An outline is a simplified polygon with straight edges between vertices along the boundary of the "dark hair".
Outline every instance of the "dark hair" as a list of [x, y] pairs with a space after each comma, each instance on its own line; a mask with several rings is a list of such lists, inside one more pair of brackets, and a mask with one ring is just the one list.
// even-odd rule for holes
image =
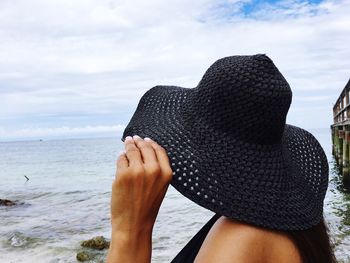
[[333, 250], [333, 245], [329, 237], [329, 231], [323, 218], [320, 223], [310, 228], [305, 230], [295, 231], [290, 231], [286, 232], [288, 236], [292, 239], [297, 247], [302, 258], [302, 263], [336, 263], [337, 261], [334, 255]]

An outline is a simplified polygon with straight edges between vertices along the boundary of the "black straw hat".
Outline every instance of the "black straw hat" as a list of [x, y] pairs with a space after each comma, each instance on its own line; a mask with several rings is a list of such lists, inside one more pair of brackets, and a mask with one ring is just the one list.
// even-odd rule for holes
[[323, 202], [328, 184], [328, 164], [325, 153], [316, 138], [306, 130], [286, 123], [286, 117], [292, 98], [292, 92], [287, 82], [268, 56], [259, 54], [251, 56], [233, 56], [220, 59], [210, 66], [197, 86], [191, 89], [174, 86], [156, 86], [147, 91], [142, 97], [132, 118], [124, 131], [122, 141], [127, 136], [138, 135], [142, 137], [150, 137], [167, 150], [174, 176], [171, 184], [180, 192], [191, 200], [215, 213], [256, 225], [278, 230], [303, 230], [315, 225], [323, 218]]

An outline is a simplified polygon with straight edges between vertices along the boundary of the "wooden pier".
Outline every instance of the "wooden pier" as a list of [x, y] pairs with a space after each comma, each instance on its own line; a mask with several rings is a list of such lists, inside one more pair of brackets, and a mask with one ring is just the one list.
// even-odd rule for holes
[[333, 147], [332, 152], [341, 172], [343, 176], [343, 183], [346, 185], [350, 185], [350, 162], [349, 158], [350, 148], [350, 79], [344, 88], [341, 93], [333, 107], [333, 123], [331, 126]]

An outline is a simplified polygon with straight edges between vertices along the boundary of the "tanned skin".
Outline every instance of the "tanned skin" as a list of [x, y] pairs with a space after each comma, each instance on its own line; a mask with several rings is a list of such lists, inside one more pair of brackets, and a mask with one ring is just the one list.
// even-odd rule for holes
[[231, 263], [235, 262], [250, 263], [272, 263], [276, 262], [281, 263], [303, 263], [297, 249], [293, 242], [285, 235], [281, 233], [249, 225], [223, 217], [220, 217], [215, 223], [209, 232], [194, 262], [197, 263], [210, 262]]
[[[160, 207], [172, 177], [172, 172], [169, 160], [165, 149], [149, 138], [143, 139], [137, 136], [125, 138], [125, 152], [118, 156], [116, 176], [112, 186], [111, 207], [111, 243], [107, 258], [107, 263], [151, 263], [152, 243], [152, 231]], [[212, 263], [217, 262], [226, 263], [272, 263], [276, 262], [285, 263], [301, 263], [301, 259], [295, 246], [289, 238], [281, 233], [260, 228], [222, 217], [220, 217], [210, 230], [195, 260], [196, 263]]]

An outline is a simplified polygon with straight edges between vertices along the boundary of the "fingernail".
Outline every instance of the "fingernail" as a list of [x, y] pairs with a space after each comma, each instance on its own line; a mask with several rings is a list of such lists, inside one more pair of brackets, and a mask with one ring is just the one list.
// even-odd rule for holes
[[132, 137], [131, 136], [127, 136], [125, 139], [125, 141], [132, 140]]
[[123, 155], [125, 154], [125, 150], [121, 150], [118, 155], [118, 156]]
[[152, 141], [149, 137], [145, 137], [144, 140], [147, 141]]
[[141, 139], [141, 137], [137, 135], [134, 135], [133, 138], [134, 140], [139, 139]]

